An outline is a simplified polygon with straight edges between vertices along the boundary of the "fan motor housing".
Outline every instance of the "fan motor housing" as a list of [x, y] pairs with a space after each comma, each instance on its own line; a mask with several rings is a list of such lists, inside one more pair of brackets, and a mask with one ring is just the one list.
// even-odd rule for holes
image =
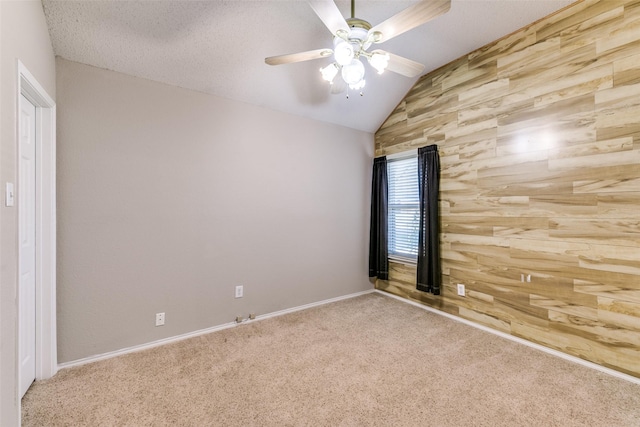
[[368, 32], [372, 27], [370, 23], [364, 20], [357, 18], [348, 18], [346, 21], [349, 27], [353, 29], [356, 28], [361, 28], [367, 31]]
[[[355, 51], [359, 53], [363, 50], [368, 49], [371, 44], [367, 39], [369, 30], [371, 28], [371, 24], [364, 20], [357, 18], [350, 18], [346, 20], [350, 30], [348, 37], [348, 42], [354, 45]], [[359, 45], [359, 48], [355, 47]]]

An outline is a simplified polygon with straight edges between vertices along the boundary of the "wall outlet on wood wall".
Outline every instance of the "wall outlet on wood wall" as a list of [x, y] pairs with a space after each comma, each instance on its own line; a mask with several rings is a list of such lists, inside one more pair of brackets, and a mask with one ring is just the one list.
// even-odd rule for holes
[[465, 296], [465, 285], [463, 284], [458, 284], [457, 287], [457, 294], [460, 296]]

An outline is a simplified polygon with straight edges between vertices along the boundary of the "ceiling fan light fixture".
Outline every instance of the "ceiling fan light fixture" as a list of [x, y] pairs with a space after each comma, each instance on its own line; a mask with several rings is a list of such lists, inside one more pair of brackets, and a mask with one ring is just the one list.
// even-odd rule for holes
[[[362, 47], [362, 49], [367, 49], [371, 44], [368, 39], [368, 28], [366, 27], [356, 26], [351, 28], [349, 35], [349, 40], [353, 42], [358, 42]], [[366, 21], [358, 20], [364, 23], [370, 28], [370, 25]]]
[[[308, 0], [311, 7], [322, 22], [333, 35], [333, 49], [316, 49], [310, 51], [264, 58], [267, 65], [277, 65], [326, 58], [333, 55], [333, 63], [320, 69], [322, 78], [333, 85], [331, 93], [341, 93], [347, 86], [353, 90], [362, 89], [365, 84], [364, 76], [365, 72], [362, 57], [366, 57], [371, 67], [381, 74], [386, 70], [411, 78], [418, 76], [425, 69], [424, 65], [400, 56], [380, 50], [368, 51], [372, 44], [382, 43], [425, 23], [449, 11], [452, 0], [421, 0], [372, 27], [368, 21], [355, 17], [355, 0], [351, 0], [351, 17], [345, 19], [334, 0]], [[336, 80], [339, 71], [342, 77]]]
[[383, 53], [374, 53], [368, 58], [370, 65], [379, 73], [377, 74], [382, 74], [387, 67], [390, 59], [390, 57], [387, 53], [381, 54]]
[[350, 84], [349, 87], [352, 90], [360, 90], [363, 88], [364, 88], [366, 82], [365, 79], [361, 79], [360, 81], [354, 84]]
[[359, 83], [364, 78], [365, 70], [364, 66], [361, 61], [357, 59], [353, 59], [350, 63], [342, 67], [341, 75], [345, 82], [349, 85], [355, 85]]
[[327, 66], [323, 68], [319, 68], [323, 79], [329, 82], [333, 82], [333, 81], [339, 70], [339, 66], [335, 63], [332, 63]]
[[351, 63], [354, 58], [355, 53], [353, 47], [350, 43], [339, 38], [336, 38], [335, 41], [334, 53], [334, 57], [337, 63], [342, 66], [345, 66]]

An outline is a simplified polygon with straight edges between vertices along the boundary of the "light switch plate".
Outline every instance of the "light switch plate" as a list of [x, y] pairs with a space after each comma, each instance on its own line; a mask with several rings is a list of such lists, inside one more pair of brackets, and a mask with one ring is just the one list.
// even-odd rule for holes
[[5, 202], [5, 206], [10, 207], [14, 206], [14, 187], [13, 183], [7, 182], [6, 185]]

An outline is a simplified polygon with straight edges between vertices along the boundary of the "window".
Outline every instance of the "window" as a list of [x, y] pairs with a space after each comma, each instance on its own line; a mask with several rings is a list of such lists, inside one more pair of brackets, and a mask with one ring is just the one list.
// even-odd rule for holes
[[417, 156], [388, 161], [388, 247], [389, 257], [404, 260], [416, 260], [418, 251], [419, 225], [419, 202]]

